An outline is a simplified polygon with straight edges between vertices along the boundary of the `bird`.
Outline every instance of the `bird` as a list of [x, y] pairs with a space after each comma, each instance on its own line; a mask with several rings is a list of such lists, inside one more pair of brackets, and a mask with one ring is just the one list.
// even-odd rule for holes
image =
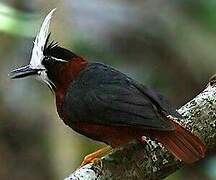
[[188, 130], [187, 128], [178, 123], [178, 120], [183, 118], [172, 105], [168, 102], [166, 98], [155, 90], [144, 85], [116, 69], [108, 65], [98, 62], [91, 62], [84, 58], [61, 46], [54, 41], [50, 41], [50, 35], [49, 28], [51, 19], [56, 9], [53, 9], [45, 18], [35, 39], [29, 64], [20, 68], [18, 68], [10, 72], [9, 76], [13, 79], [21, 78], [29, 76], [34, 76], [38, 79], [47, 84], [54, 94], [56, 101], [56, 106], [58, 114], [65, 124], [77, 132], [89, 138], [97, 141], [104, 142], [107, 146], [86, 156], [83, 161], [83, 165], [94, 161], [98, 158], [103, 156], [111, 152], [113, 148], [116, 148], [128, 143], [133, 140], [137, 140], [141, 144], [147, 143], [143, 137], [148, 137], [161, 143], [175, 158], [186, 163], [192, 163], [204, 157], [205, 155], [205, 145], [202, 139]]

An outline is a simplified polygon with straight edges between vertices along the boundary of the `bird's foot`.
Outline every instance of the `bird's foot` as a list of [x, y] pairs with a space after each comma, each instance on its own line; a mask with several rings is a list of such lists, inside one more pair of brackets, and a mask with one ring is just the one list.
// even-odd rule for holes
[[83, 161], [82, 162], [80, 167], [81, 167], [87, 164], [92, 163], [93, 163], [99, 160], [99, 158], [100, 158], [108, 154], [112, 151], [112, 148], [110, 146], [106, 146], [106, 147], [100, 149], [86, 156], [85, 157]]

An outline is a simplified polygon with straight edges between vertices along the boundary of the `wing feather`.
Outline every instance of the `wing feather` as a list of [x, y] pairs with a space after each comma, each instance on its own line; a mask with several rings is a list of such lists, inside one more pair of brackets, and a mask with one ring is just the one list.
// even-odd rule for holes
[[[98, 89], [92, 90], [86, 94], [84, 102], [86, 103], [86, 105], [91, 112], [91, 118], [92, 118], [91, 122], [100, 123], [109, 125], [124, 126], [135, 126], [139, 128], [167, 130], [173, 129], [171, 124], [162, 117], [157, 110], [156, 106], [154, 106], [150, 100], [142, 94], [135, 90], [130, 89], [128, 93], [124, 93], [124, 90], [119, 91], [114, 88], [103, 86], [106, 88], [112, 89], [112, 93], [106, 93], [107, 89], [98, 88]], [[125, 90], [128, 91], [127, 87]]]
[[124, 74], [108, 66], [97, 63], [93, 63], [87, 67], [71, 85], [66, 95], [64, 107], [66, 114], [71, 117], [71, 121], [78, 118], [79, 122], [84, 122], [114, 126], [126, 126], [144, 129], [167, 130], [174, 130], [174, 127], [161, 112], [162, 108], [157, 104], [157, 99], [142, 88], [138, 87], [138, 83]]

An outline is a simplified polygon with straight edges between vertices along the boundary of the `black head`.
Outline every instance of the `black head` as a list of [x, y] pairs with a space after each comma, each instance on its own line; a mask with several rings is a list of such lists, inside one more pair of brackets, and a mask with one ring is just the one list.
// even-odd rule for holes
[[[58, 78], [59, 74], [60, 71], [61, 73], [61, 69], [62, 69], [67, 65], [65, 64], [71, 61], [74, 61], [78, 56], [69, 50], [62, 47], [58, 46], [58, 44], [52, 41], [49, 45], [45, 47], [43, 54], [44, 54], [44, 57], [41, 63], [45, 68], [46, 75], [49, 80], [49, 82], [53, 82], [50, 84], [53, 85], [55, 84], [55, 80]], [[48, 37], [49, 39], [49, 36]]]
[[10, 73], [10, 77], [14, 79], [15, 78], [20, 78], [25, 77], [31, 75], [35, 75], [44, 82], [46, 82], [49, 86], [50, 87], [54, 86], [53, 79], [54, 74], [55, 76], [55, 71], [62, 67], [63, 66], [68, 62], [73, 59], [76, 55], [68, 50], [65, 49], [57, 45], [57, 43], [52, 42], [48, 45], [50, 35], [49, 31], [49, 27], [52, 16], [55, 11], [55, 9], [53, 9], [45, 18], [40, 29], [40, 30], [35, 39], [31, 58], [29, 65], [14, 70]]
[[72, 52], [71, 51], [66, 49], [59, 46], [58, 47], [58, 43], [53, 41], [49, 44], [48, 44], [50, 36], [50, 32], [46, 40], [45, 47], [43, 53], [44, 57], [48, 58], [49, 57], [53, 57], [54, 59], [65, 60], [67, 61], [72, 59], [73, 57], [77, 57], [77, 55]]
[[50, 33], [46, 40], [46, 41], [43, 52], [43, 57], [40, 64], [39, 68], [37, 67], [34, 68], [31, 64], [20, 68], [16, 69], [9, 74], [12, 79], [26, 77], [26, 76], [35, 75], [41, 80], [49, 85], [52, 89], [55, 88], [55, 79], [57, 79], [56, 75], [59, 75], [59, 71], [69, 62], [79, 57], [71, 51], [59, 46], [57, 42], [52, 41], [51, 43], [47, 43], [49, 42]]

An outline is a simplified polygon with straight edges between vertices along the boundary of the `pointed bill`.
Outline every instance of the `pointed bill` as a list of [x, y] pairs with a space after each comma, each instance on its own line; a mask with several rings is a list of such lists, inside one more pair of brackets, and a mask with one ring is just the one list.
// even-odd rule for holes
[[30, 62], [30, 67], [34, 69], [40, 69], [44, 67], [41, 64], [42, 61], [44, 56], [43, 53], [45, 47], [44, 47], [48, 36], [49, 34], [49, 27], [52, 16], [56, 9], [55, 7], [49, 14], [48, 14], [44, 20], [39, 32], [36, 37], [34, 42], [34, 46], [32, 52], [32, 56]]

